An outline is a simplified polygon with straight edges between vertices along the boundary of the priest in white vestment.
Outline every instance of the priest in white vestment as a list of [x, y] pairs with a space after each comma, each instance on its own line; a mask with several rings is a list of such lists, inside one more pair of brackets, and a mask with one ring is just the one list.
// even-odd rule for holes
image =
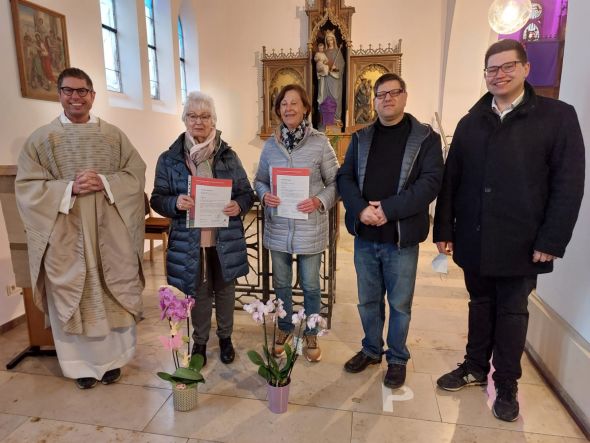
[[144, 201], [145, 163], [122, 131], [90, 113], [95, 96], [91, 79], [79, 68], [66, 68], [58, 79], [58, 91], [63, 113], [50, 123], [36, 130], [28, 139], [20, 155], [15, 187], [18, 207], [26, 230], [34, 303], [45, 312], [51, 326], [59, 362], [65, 377], [76, 379], [77, 386], [83, 389], [93, 388], [100, 380], [104, 385], [116, 382], [121, 376], [121, 368], [134, 356], [136, 342], [135, 323], [140, 318], [142, 307], [141, 296], [145, 283], [142, 268], [144, 236]]

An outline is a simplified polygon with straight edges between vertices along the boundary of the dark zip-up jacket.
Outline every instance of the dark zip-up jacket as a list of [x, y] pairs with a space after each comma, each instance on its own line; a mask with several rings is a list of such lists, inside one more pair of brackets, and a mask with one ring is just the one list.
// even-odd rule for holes
[[[186, 211], [179, 211], [175, 205], [179, 194], [187, 194], [189, 170], [185, 163], [184, 146], [185, 135], [183, 132], [168, 150], [161, 154], [157, 162], [154, 187], [150, 201], [151, 206], [158, 214], [171, 219], [171, 225], [166, 262], [168, 277], [168, 283], [188, 295], [195, 295], [200, 277], [200, 240], [201, 228], [186, 228]], [[249, 211], [254, 202], [254, 193], [243, 167], [237, 155], [226, 142], [220, 139], [218, 133], [219, 147], [214, 156], [212, 167], [214, 178], [232, 179], [231, 199], [239, 204], [241, 212], [238, 216], [230, 217], [228, 228], [216, 228], [216, 247], [220, 262], [224, 281], [230, 281], [248, 273], [248, 266], [246, 244], [241, 217]]]
[[[427, 239], [430, 224], [428, 210], [429, 204], [436, 198], [441, 185], [443, 173], [443, 162], [440, 137], [429, 125], [423, 124], [410, 114], [405, 114], [410, 118], [411, 130], [406, 145], [401, 167], [398, 188], [391, 190], [391, 196], [381, 201], [381, 206], [388, 221], [395, 221], [398, 233], [398, 245], [401, 248], [415, 245]], [[368, 157], [375, 128], [374, 123], [354, 133], [345, 156], [345, 160], [338, 173], [337, 179], [338, 189], [346, 210], [345, 221], [347, 229], [352, 235], [358, 235], [359, 215], [369, 204], [362, 195]]]
[[454, 241], [454, 261], [462, 268], [488, 276], [522, 276], [550, 272], [553, 267], [553, 262], [533, 263], [532, 258], [534, 250], [560, 257], [564, 255], [577, 218], [584, 190], [585, 151], [581, 130], [574, 108], [563, 102], [536, 95], [532, 87], [526, 82], [524, 100], [502, 120], [491, 108], [492, 94], [486, 93], [460, 121], [455, 132], [447, 161], [443, 186], [437, 202], [433, 241]]

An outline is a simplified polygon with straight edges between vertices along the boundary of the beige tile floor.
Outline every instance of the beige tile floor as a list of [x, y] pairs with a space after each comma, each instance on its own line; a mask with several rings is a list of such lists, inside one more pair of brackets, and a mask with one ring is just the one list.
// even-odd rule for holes
[[[234, 341], [237, 351], [235, 363], [227, 366], [219, 363], [217, 342], [213, 332], [208, 351], [209, 362], [204, 371], [206, 383], [200, 386], [199, 405], [194, 411], [182, 413], [173, 411], [170, 387], [155, 375], [156, 371], [171, 370], [172, 363], [168, 352], [161, 349], [157, 337], [166, 332], [166, 325], [159, 321], [156, 292], [164, 277], [160, 255], [155, 253], [156, 263], [146, 262], [148, 282], [144, 296], [146, 318], [138, 326], [138, 345], [136, 358], [124, 369], [120, 383], [108, 386], [100, 385], [90, 391], [79, 391], [72, 381], [63, 378], [55, 358], [27, 359], [12, 371], [4, 371], [4, 364], [27, 344], [26, 329], [22, 325], [0, 336], [0, 442], [155, 442], [416, 442], [573, 443], [587, 440], [525, 356], [519, 394], [522, 415], [514, 424], [497, 421], [489, 411], [494, 398], [493, 385], [450, 393], [436, 389], [436, 378], [462, 361], [466, 337], [467, 299], [460, 271], [451, 265], [449, 275], [442, 279], [431, 271], [430, 261], [436, 254], [433, 246], [426, 242], [421, 248], [412, 322], [408, 342], [412, 354], [405, 387], [399, 391], [384, 390], [381, 383], [386, 367], [385, 363], [359, 374], [347, 374], [342, 364], [359, 349], [362, 333], [356, 308], [356, 288], [351, 239], [342, 227], [338, 254], [337, 297], [330, 334], [322, 339], [323, 359], [318, 365], [299, 359], [293, 375], [288, 413], [273, 415], [266, 406], [266, 386], [245, 354], [247, 350], [260, 345], [261, 333], [244, 312], [236, 311]], [[398, 396], [385, 406], [391, 411], [384, 411], [383, 396]]]

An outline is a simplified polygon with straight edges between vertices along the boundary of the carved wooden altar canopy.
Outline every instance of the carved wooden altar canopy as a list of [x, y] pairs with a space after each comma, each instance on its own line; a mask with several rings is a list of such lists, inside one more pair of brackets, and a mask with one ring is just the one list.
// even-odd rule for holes
[[[282, 49], [269, 51], [263, 46], [261, 59], [263, 68], [263, 120], [260, 136], [264, 138], [269, 137], [280, 122], [274, 112], [274, 100], [282, 87], [293, 82], [303, 86], [312, 102], [312, 122], [315, 127], [332, 134], [341, 134], [348, 135], [355, 130], [373, 121], [375, 117], [373, 106], [374, 95], [372, 88], [376, 79], [385, 72], [393, 72], [401, 75], [401, 38], [396, 44], [379, 45], [375, 48], [370, 45], [366, 48], [359, 44], [358, 49], [353, 46], [351, 37], [352, 17], [356, 8], [344, 6], [344, 0], [306, 0], [306, 11], [308, 18], [308, 39], [306, 48], [295, 51], [291, 49], [287, 52]], [[324, 45], [323, 49], [327, 52], [327, 34], [334, 34], [337, 44], [336, 57], [341, 57], [345, 67], [336, 75], [341, 81], [340, 113], [336, 112], [334, 120], [326, 119], [326, 107], [320, 108], [319, 98], [323, 98], [318, 70], [322, 68], [318, 54], [319, 46]]]

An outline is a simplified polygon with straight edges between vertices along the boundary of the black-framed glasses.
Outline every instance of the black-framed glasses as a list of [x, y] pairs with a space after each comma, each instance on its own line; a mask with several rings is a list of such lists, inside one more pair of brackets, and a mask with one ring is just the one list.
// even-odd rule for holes
[[501, 65], [497, 66], [490, 66], [484, 69], [484, 75], [488, 77], [495, 77], [498, 73], [500, 69], [505, 73], [509, 73], [514, 71], [517, 63], [524, 63], [519, 60], [507, 62]]
[[191, 123], [196, 123], [199, 121], [206, 123], [210, 121], [212, 116], [209, 114], [198, 115], [194, 114], [187, 114], [186, 116], [187, 120]]
[[381, 100], [385, 99], [389, 93], [390, 97], [395, 98], [405, 92], [404, 89], [391, 89], [393, 90], [385, 91], [381, 91], [376, 93], [375, 96], [376, 98]]
[[60, 86], [60, 91], [67, 96], [72, 96], [75, 91], [77, 93], [79, 97], [85, 97], [89, 92], [93, 92], [93, 90], [92, 89], [82, 88], [61, 87]]

